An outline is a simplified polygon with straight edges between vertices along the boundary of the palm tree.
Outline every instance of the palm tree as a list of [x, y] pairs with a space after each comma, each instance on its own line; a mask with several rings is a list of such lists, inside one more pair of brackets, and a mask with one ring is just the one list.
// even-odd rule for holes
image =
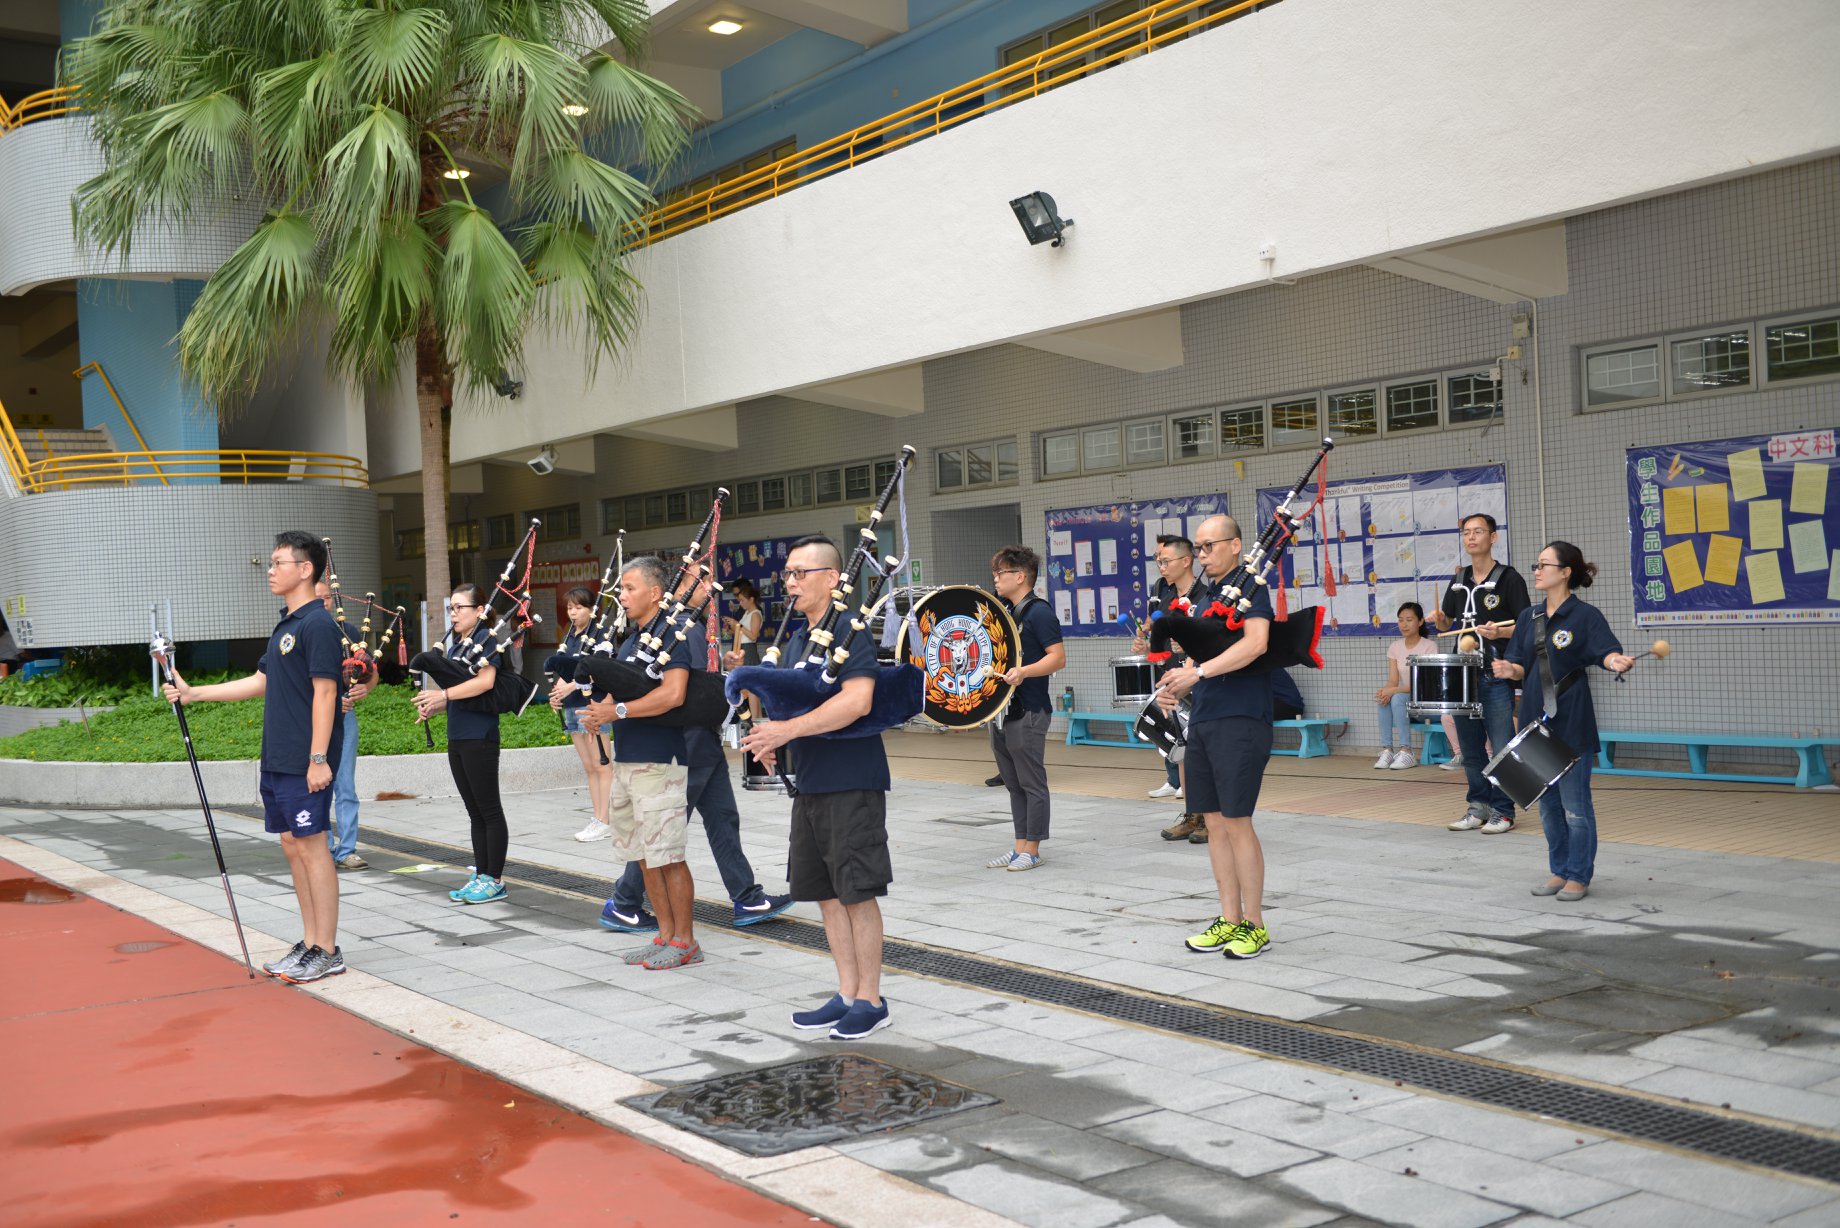
[[[177, 337], [181, 371], [221, 414], [235, 414], [274, 364], [319, 330], [330, 329], [329, 364], [346, 378], [388, 388], [412, 359], [420, 427], [427, 592], [433, 611], [447, 590], [447, 429], [456, 386], [481, 390], [518, 364], [528, 328], [559, 326], [584, 334], [589, 370], [631, 336], [640, 290], [621, 262], [622, 243], [654, 200], [645, 182], [620, 166], [655, 175], [685, 147], [695, 110], [678, 92], [638, 70], [649, 19], [645, 0], [110, 0], [94, 33], [65, 49], [62, 79], [80, 84], [106, 168], [76, 193], [75, 230], [86, 250], [124, 260], [142, 227], [202, 222], [251, 197], [266, 211], [253, 233], [208, 280]], [[468, 188], [469, 165], [501, 170], [506, 184], [490, 210]], [[610, 39], [619, 44], [619, 59], [594, 48]]]

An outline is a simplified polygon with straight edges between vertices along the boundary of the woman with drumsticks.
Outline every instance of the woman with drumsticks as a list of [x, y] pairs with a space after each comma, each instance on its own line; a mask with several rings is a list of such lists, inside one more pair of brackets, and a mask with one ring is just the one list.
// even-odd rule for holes
[[[1619, 674], [1633, 666], [1600, 610], [1575, 598], [1573, 591], [1591, 586], [1597, 570], [1574, 544], [1556, 540], [1543, 549], [1533, 569], [1533, 587], [1545, 600], [1520, 614], [1505, 656], [1492, 664], [1496, 678], [1523, 683], [1520, 717], [1523, 727], [1544, 717], [1545, 707], [1539, 658], [1541, 633], [1558, 697], [1549, 729], [1579, 756], [1574, 764], [1539, 797], [1539, 808], [1549, 853], [1549, 879], [1531, 889], [1532, 894], [1571, 902], [1585, 897], [1593, 877], [1597, 840], [1595, 813], [1590, 790], [1591, 762], [1600, 745], [1591, 693], [1583, 673], [1592, 663]], [[1579, 675], [1574, 686], [1563, 685], [1574, 674]]]

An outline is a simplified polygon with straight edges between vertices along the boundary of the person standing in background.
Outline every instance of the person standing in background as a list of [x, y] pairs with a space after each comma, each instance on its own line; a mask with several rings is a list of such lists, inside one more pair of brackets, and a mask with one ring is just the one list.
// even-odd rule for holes
[[[327, 834], [328, 843], [335, 866], [341, 870], [356, 870], [368, 868], [368, 864], [356, 851], [359, 817], [359, 801], [355, 788], [355, 768], [358, 755], [359, 733], [355, 704], [372, 691], [379, 681], [375, 663], [371, 662], [368, 674], [352, 683], [341, 700], [342, 754], [334, 777], [332, 807], [332, 825]], [[316, 595], [329, 613], [336, 611], [330, 586], [323, 580], [315, 584]]]
[[1027, 872], [1041, 865], [1040, 845], [1049, 836], [1050, 798], [1045, 767], [1045, 739], [1053, 716], [1047, 678], [1066, 665], [1061, 624], [1047, 602], [1034, 593], [1040, 563], [1040, 555], [1023, 545], [1009, 545], [996, 552], [991, 563], [995, 591], [1010, 607], [1020, 638], [1019, 664], [1003, 676], [1015, 689], [1003, 718], [991, 726], [990, 739], [999, 774], [1010, 795], [1015, 848], [988, 863], [988, 868]]
[[1509, 832], [1514, 824], [1512, 800], [1482, 774], [1490, 752], [1506, 745], [1513, 738], [1513, 683], [1490, 670], [1512, 633], [1513, 624], [1530, 605], [1527, 586], [1519, 572], [1492, 557], [1498, 534], [1496, 520], [1487, 513], [1471, 513], [1460, 520], [1461, 541], [1469, 561], [1453, 578], [1434, 617], [1439, 630], [1475, 627], [1483, 662], [1481, 686], [1482, 717], [1455, 717], [1463, 766], [1468, 782], [1465, 813], [1447, 826], [1453, 831], [1482, 830], [1485, 835]]

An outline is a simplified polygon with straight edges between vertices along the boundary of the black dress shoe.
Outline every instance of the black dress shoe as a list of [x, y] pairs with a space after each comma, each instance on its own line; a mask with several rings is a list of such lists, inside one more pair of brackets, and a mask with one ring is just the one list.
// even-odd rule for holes
[[985, 783], [987, 787], [1000, 787], [1004, 784], [1002, 776], [998, 775], [987, 779]]

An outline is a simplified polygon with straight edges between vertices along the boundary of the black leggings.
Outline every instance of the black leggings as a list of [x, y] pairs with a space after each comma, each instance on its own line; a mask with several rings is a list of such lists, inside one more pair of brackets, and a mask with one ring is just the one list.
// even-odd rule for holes
[[500, 796], [498, 773], [500, 745], [497, 739], [449, 741], [448, 758], [450, 768], [471, 822], [471, 832], [476, 872], [497, 879], [502, 878], [508, 850], [508, 827]]

